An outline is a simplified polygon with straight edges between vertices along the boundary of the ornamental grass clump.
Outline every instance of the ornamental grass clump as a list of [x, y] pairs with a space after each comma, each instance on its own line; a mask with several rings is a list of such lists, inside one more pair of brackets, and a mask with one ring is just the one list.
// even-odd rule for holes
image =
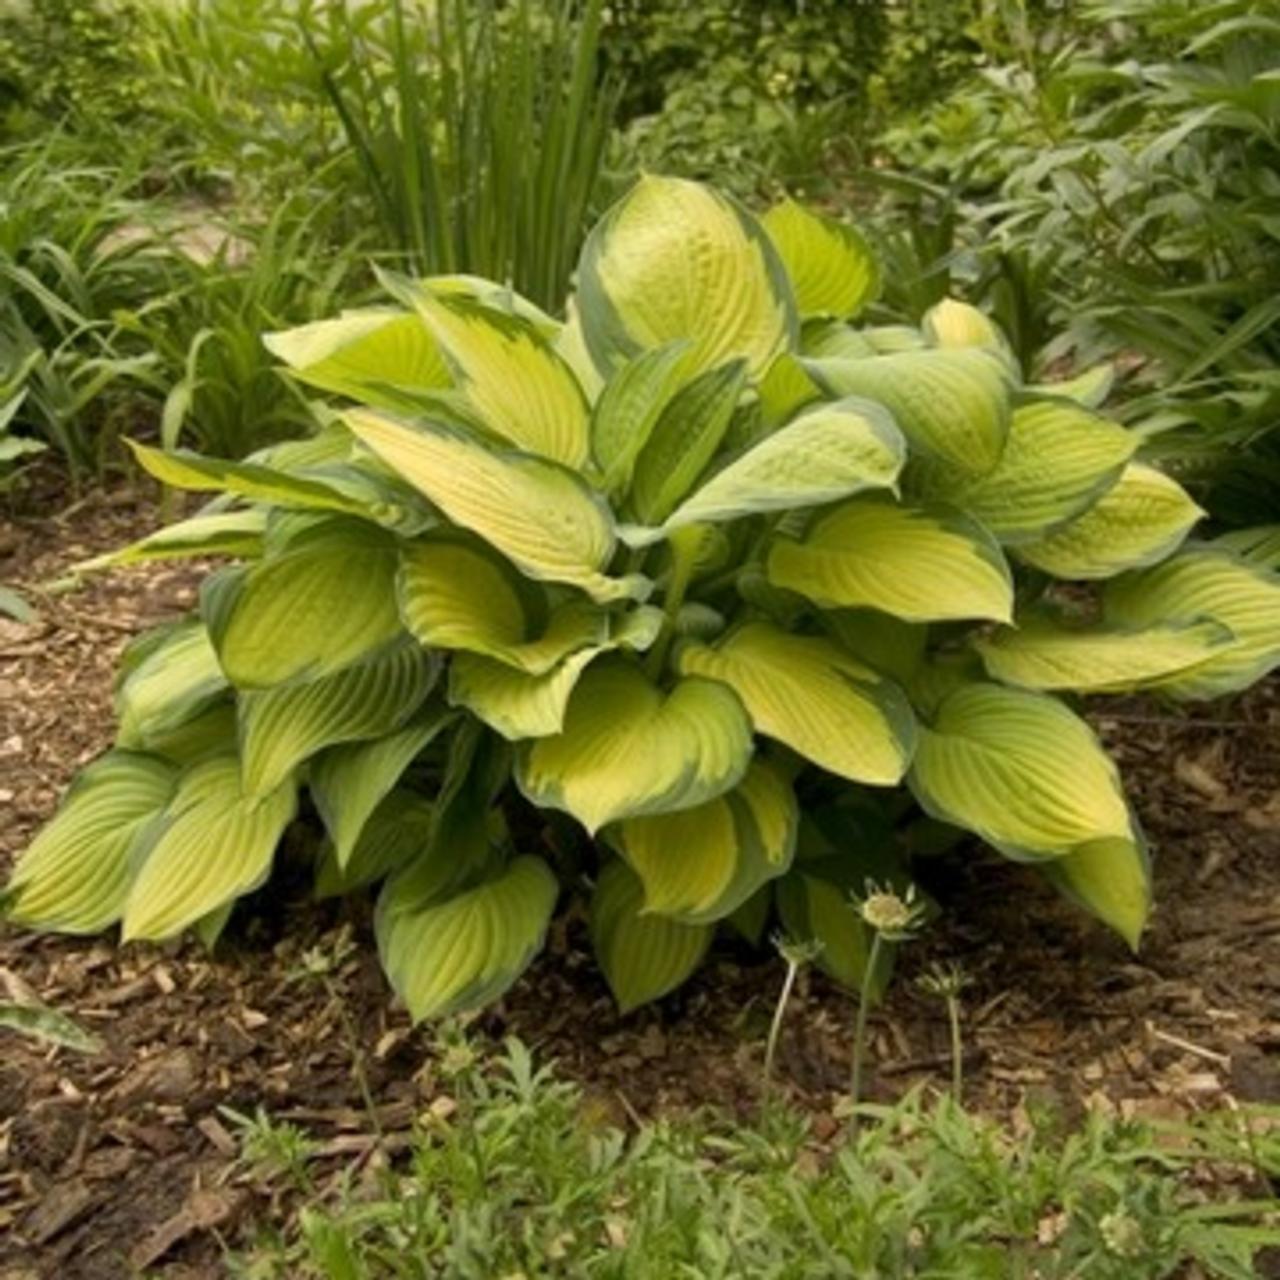
[[224, 553], [190, 616], [139, 638], [121, 665], [116, 746], [84, 771], [16, 867], [4, 899], [10, 920], [36, 928], [91, 934], [119, 923], [124, 940], [218, 935], [237, 899], [264, 884], [289, 827], [315, 830], [315, 891], [324, 896], [377, 888], [377, 940], [389, 980], [417, 1019], [478, 1006], [504, 992], [538, 952], [561, 893], [587, 893], [594, 951], [622, 1009], [657, 998], [688, 978], [723, 925], [760, 939], [775, 915], [790, 938], [819, 942], [818, 963], [855, 990], [881, 988], [887, 962], [864, 985], [873, 936], [850, 896], [869, 880], [902, 890], [910, 859], [958, 829], [1027, 866], [1137, 946], [1151, 899], [1148, 856], [1113, 763], [1064, 694], [1152, 690], [1174, 699], [1212, 698], [1244, 688], [1280, 661], [1280, 579], [1225, 546], [1184, 541], [1202, 513], [1180, 485], [1137, 457], [1140, 439], [1099, 412], [1103, 374], [1049, 386], [1022, 386], [999, 331], [974, 308], [944, 301], [916, 328], [853, 324], [878, 291], [878, 264], [856, 230], [786, 202], [758, 219], [705, 185], [650, 176], [637, 184], [589, 235], [564, 321], [486, 280], [383, 277], [391, 302], [267, 337], [268, 347], [317, 399], [318, 434], [236, 462], [134, 445], [141, 465], [167, 485], [215, 494], [205, 510], [109, 557], [109, 563]]

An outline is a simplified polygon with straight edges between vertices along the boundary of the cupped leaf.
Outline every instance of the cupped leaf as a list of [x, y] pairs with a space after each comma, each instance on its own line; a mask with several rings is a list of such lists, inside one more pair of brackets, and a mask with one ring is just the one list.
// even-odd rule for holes
[[780, 256], [791, 281], [798, 310], [802, 317], [821, 315], [851, 318], [879, 295], [881, 284], [880, 264], [866, 239], [855, 227], [807, 209], [788, 198], [767, 211], [761, 223]]
[[915, 794], [929, 815], [972, 831], [1011, 858], [1033, 860], [1059, 857], [1079, 845], [1099, 840], [1129, 838], [1131, 822], [1116, 769], [1087, 723], [1051, 696], [982, 683], [964, 684], [942, 700], [931, 727], [922, 727], [909, 781]]
[[996, 468], [1004, 448], [1010, 419], [1009, 373], [1001, 360], [981, 348], [906, 351], [864, 359], [822, 358], [803, 360], [805, 369], [831, 397], [859, 396], [880, 402], [889, 409], [914, 451], [967, 473], [983, 474]]
[[1196, 664], [1154, 683], [1171, 697], [1190, 700], [1212, 698], [1244, 689], [1280, 665], [1280, 574], [1242, 561], [1229, 554], [1206, 548], [1195, 548], [1149, 570], [1122, 576], [1107, 584], [1104, 596], [1104, 615], [1108, 622], [1119, 626], [1141, 628], [1209, 619], [1232, 632], [1235, 641]]
[[497, 998], [515, 982], [541, 948], [559, 890], [555, 876], [540, 857], [521, 856], [485, 878], [435, 898], [414, 909], [378, 913], [378, 943], [384, 969], [415, 1022], [478, 1008]]
[[1109, 838], [1081, 844], [1063, 856], [1042, 864], [1039, 869], [1064, 895], [1116, 931], [1136, 952], [1150, 912], [1152, 892], [1150, 863], [1145, 841], [1136, 827], [1128, 838]]
[[448, 539], [430, 539], [403, 548], [398, 586], [401, 614], [409, 631], [424, 645], [481, 654], [534, 676], [547, 673], [573, 651], [605, 642], [608, 632], [608, 614], [584, 601], [568, 601], [549, 611], [508, 564], [483, 548]]
[[228, 686], [205, 627], [198, 620], [189, 620], [166, 630], [157, 637], [144, 637], [146, 648], [132, 661], [127, 655], [113, 701], [118, 721], [117, 741], [120, 746], [139, 750], [158, 749], [180, 728], [218, 701]]
[[876, 785], [891, 785], [900, 781], [909, 765], [915, 742], [915, 725], [909, 702], [898, 687], [848, 655], [836, 643], [822, 637], [792, 635], [770, 623], [754, 622], [743, 625], [715, 648], [693, 643], [682, 648], [678, 660], [682, 673], [723, 681], [740, 696], [757, 730], [780, 741], [827, 770], [855, 781]]
[[692, 924], [709, 923], [731, 914], [764, 884], [787, 871], [793, 858], [798, 820], [796, 800], [789, 782], [772, 766], [757, 759], [734, 791], [683, 812], [632, 818], [621, 823], [616, 837], [619, 849], [644, 886], [643, 913], [654, 913]]
[[165, 814], [162, 828], [148, 850], [124, 904], [122, 934], [124, 940], [159, 940], [175, 936], [210, 913], [262, 884], [267, 878], [279, 840], [296, 811], [296, 789], [290, 780], [256, 795], [242, 789], [239, 762], [233, 754], [199, 763], [185, 774]]
[[16, 924], [71, 934], [89, 934], [101, 931], [119, 918], [139, 862], [139, 852], [157, 827], [172, 796], [177, 781], [177, 769], [156, 757], [115, 749], [80, 771], [55, 815], [22, 854], [3, 893], [3, 915]]
[[988, 350], [1007, 360], [1012, 359], [1005, 336], [994, 322], [978, 308], [955, 299], [946, 298], [929, 309], [922, 318], [921, 327], [924, 336], [936, 347], [947, 349], [979, 348]]
[[154, 561], [194, 557], [225, 556], [247, 559], [256, 558], [262, 551], [266, 514], [261, 508], [199, 515], [172, 524], [114, 551], [77, 563], [73, 568], [72, 573], [96, 572], [104, 569]]
[[1018, 545], [1016, 553], [1021, 560], [1055, 577], [1067, 579], [1099, 579], [1159, 562], [1177, 547], [1204, 512], [1177, 482], [1149, 465], [1130, 462], [1116, 483], [1081, 515], [1041, 540]]
[[703, 961], [715, 931], [712, 925], [687, 923], [643, 911], [644, 889], [638, 877], [620, 860], [611, 860], [601, 871], [591, 900], [590, 928], [594, 952], [622, 1014], [660, 998], [684, 983]]
[[412, 642], [393, 647], [341, 671], [316, 679], [241, 693], [238, 704], [239, 732], [245, 794], [264, 795], [277, 789], [299, 764], [323, 749], [336, 744], [382, 737], [401, 727], [421, 705], [436, 678], [437, 666], [432, 656]]
[[603, 573], [615, 546], [613, 523], [608, 510], [574, 474], [551, 462], [521, 454], [496, 452], [445, 429], [425, 425], [414, 427], [377, 414], [355, 410], [345, 416], [354, 434], [447, 515], [451, 521], [483, 538], [532, 578], [578, 586], [600, 602], [644, 594], [644, 580], [609, 578]]
[[617, 657], [600, 660], [581, 676], [570, 698], [561, 732], [524, 745], [515, 775], [520, 788], [533, 803], [571, 813], [591, 832], [622, 818], [691, 808], [726, 792], [742, 780], [752, 753], [751, 723], [740, 699], [726, 684], [699, 678], [683, 678], [667, 693], [658, 688], [632, 663]]
[[865, 607], [877, 609], [908, 621], [923, 622], [975, 618], [1009, 621], [1014, 592], [1010, 572], [997, 543], [979, 524], [953, 511], [906, 506], [865, 497], [853, 499], [817, 517], [799, 540], [780, 538], [772, 544], [766, 565], [770, 584], [797, 592], [824, 608]]
[[760, 376], [780, 351], [793, 344], [796, 326], [794, 300], [778, 254], [757, 221], [730, 198], [694, 181], [645, 175], [604, 217], [589, 235], [579, 265], [578, 303], [591, 356], [604, 371], [640, 353], [680, 339], [690, 340], [689, 372], [705, 371], [735, 359], [744, 359], [753, 378]]
[[406, 866], [415, 859], [426, 854], [434, 820], [434, 806], [425, 797], [406, 789], [395, 789], [387, 795], [363, 824], [353, 847], [341, 864], [334, 844], [326, 845], [317, 866], [314, 891], [317, 898], [342, 896], [374, 883]]

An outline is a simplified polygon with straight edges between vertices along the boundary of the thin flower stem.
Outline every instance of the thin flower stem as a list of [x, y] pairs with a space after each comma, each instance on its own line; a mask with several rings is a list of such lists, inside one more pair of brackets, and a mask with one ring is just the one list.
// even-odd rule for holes
[[790, 998], [799, 969], [799, 965], [794, 959], [788, 958], [786, 975], [777, 1000], [769, 1032], [766, 1048], [763, 1077], [763, 1095], [766, 1103], [772, 1098], [772, 1082], [774, 1061], [785, 1011]]
[[[866, 1046], [867, 1024], [872, 986], [880, 955], [882, 935], [876, 930], [872, 936], [872, 940], [861, 986], [855, 1027], [851, 1083], [851, 1107], [856, 1108], [861, 1098], [863, 1068]], [[852, 1116], [851, 1123], [856, 1125], [856, 1116]]]
[[960, 1016], [960, 1003], [957, 995], [951, 994], [946, 999], [950, 1029], [952, 1064], [952, 1095], [957, 1105], [962, 1104], [963, 1086], [963, 1059]]

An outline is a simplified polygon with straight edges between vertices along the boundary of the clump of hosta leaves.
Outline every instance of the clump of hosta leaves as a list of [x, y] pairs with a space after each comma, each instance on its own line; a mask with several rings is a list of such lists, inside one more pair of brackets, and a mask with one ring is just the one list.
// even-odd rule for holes
[[75, 782], [61, 810], [21, 859], [6, 892], [9, 918], [34, 927], [91, 933], [120, 922], [125, 940], [218, 934], [236, 899], [263, 884], [290, 825], [317, 832], [314, 880], [322, 896], [376, 888], [378, 941], [389, 980], [419, 1018], [477, 1005], [502, 993], [536, 954], [561, 896], [585, 894], [598, 961], [623, 1008], [660, 996], [690, 976], [723, 924], [759, 939], [776, 913], [790, 937], [818, 941], [823, 966], [860, 987], [869, 943], [850, 896], [868, 881], [901, 884], [909, 863], [970, 833], [1049, 881], [1136, 946], [1149, 909], [1149, 860], [1114, 765], [1065, 695], [1150, 689], [1174, 699], [1210, 698], [1242, 689], [1280, 661], [1280, 579], [1251, 542], [1186, 544], [1201, 511], [1176, 482], [1137, 458], [1141, 439], [1102, 414], [1104, 372], [1055, 385], [1022, 385], [997, 330], [972, 307], [946, 301], [917, 328], [853, 325], [877, 293], [878, 268], [858, 232], [787, 202], [759, 220], [706, 186], [647, 177], [590, 235], [563, 323], [496, 285], [469, 278], [385, 279], [391, 303], [266, 338], [295, 380], [322, 393], [319, 434], [236, 463], [136, 446], [139, 461], [165, 484], [216, 494], [205, 511], [116, 554], [111, 562], [223, 552], [234, 561], [208, 578], [192, 616], [143, 637], [128, 651], [117, 688], [118, 743]]

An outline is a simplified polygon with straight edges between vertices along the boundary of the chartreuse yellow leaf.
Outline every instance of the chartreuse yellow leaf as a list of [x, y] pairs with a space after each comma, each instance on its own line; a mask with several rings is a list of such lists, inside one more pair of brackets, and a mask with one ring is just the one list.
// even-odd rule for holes
[[648, 649], [658, 636], [664, 621], [661, 611], [648, 605], [613, 618], [607, 638], [566, 655], [553, 669], [534, 675], [493, 658], [462, 652], [450, 659], [449, 703], [465, 708], [508, 740], [544, 737], [561, 732], [569, 699], [583, 671], [602, 653], [622, 648], [640, 651]]
[[23, 926], [75, 934], [89, 934], [101, 931], [119, 918], [138, 864], [138, 854], [157, 827], [174, 791], [178, 770], [156, 757], [115, 749], [83, 769], [72, 784], [55, 815], [21, 855], [0, 900], [5, 918]]
[[1055, 577], [1069, 579], [1098, 579], [1158, 562], [1175, 550], [1204, 512], [1177, 482], [1149, 465], [1130, 462], [1116, 483], [1080, 516], [1040, 540], [1018, 545], [1016, 553], [1021, 560]]
[[587, 601], [569, 601], [548, 609], [540, 591], [532, 590], [507, 563], [484, 548], [443, 537], [410, 544], [402, 550], [399, 583], [400, 610], [408, 630], [424, 645], [484, 655], [534, 676], [547, 673], [572, 651], [603, 643], [608, 633], [608, 615]]
[[557, 879], [542, 859], [531, 856], [519, 856], [475, 882], [464, 882], [408, 910], [378, 912], [378, 943], [384, 969], [415, 1022], [481, 1007], [508, 990], [540, 950], [558, 894]]
[[996, 468], [1004, 448], [1010, 419], [1010, 379], [1002, 359], [981, 348], [943, 348], [900, 352], [868, 358], [813, 358], [802, 361], [806, 370], [831, 397], [858, 396], [877, 401], [887, 407], [914, 450], [924, 456], [971, 474], [984, 474]]
[[421, 317], [409, 312], [386, 307], [344, 311], [338, 318], [320, 320], [291, 329], [262, 335], [267, 350], [286, 363], [299, 382], [376, 407], [392, 410], [412, 409], [422, 393], [449, 388], [450, 374], [440, 349]]
[[931, 727], [922, 727], [909, 781], [919, 801], [931, 816], [970, 830], [1008, 856], [1028, 860], [1058, 857], [1078, 845], [1098, 840], [1130, 838], [1130, 819], [1116, 769], [1087, 724], [1054, 697], [983, 683], [969, 683], [960, 687], [942, 700]]
[[489, 431], [518, 448], [579, 470], [589, 457], [589, 412], [586, 399], [571, 369], [532, 322], [464, 297], [436, 293], [428, 287], [414, 293], [415, 306], [447, 357], [456, 384], [473, 412]]
[[278, 788], [299, 764], [323, 749], [339, 743], [378, 738], [401, 727], [414, 714], [430, 690], [438, 669], [429, 654], [411, 641], [385, 650], [363, 661], [315, 680], [294, 682], [269, 689], [243, 692], [238, 699], [239, 740], [243, 761], [244, 788], [247, 795], [264, 795]]
[[823, 608], [872, 607], [911, 622], [974, 618], [1009, 621], [1014, 594], [1010, 572], [997, 543], [979, 524], [957, 513], [859, 497], [817, 516], [799, 540], [781, 537], [774, 541], [767, 558], [767, 575], [771, 584], [798, 592]]
[[991, 351], [1007, 361], [1012, 359], [1006, 338], [997, 325], [984, 313], [977, 308], [955, 299], [947, 298], [936, 304], [925, 313], [921, 325], [924, 336], [935, 346], [941, 348], [981, 348]]
[[296, 811], [296, 790], [291, 780], [255, 796], [242, 789], [239, 762], [234, 755], [223, 755], [193, 766], [183, 777], [164, 816], [163, 827], [148, 850], [124, 904], [122, 931], [123, 940], [171, 938], [221, 907], [262, 884], [268, 876], [277, 844]]
[[1149, 569], [1119, 577], [1108, 583], [1104, 596], [1104, 615], [1109, 624], [1140, 628], [1209, 619], [1232, 632], [1234, 641], [1198, 663], [1153, 683], [1164, 692], [1179, 699], [1210, 699], [1246, 688], [1280, 665], [1280, 574], [1216, 550], [1196, 548]]
[[364, 823], [345, 863], [340, 864], [335, 846], [331, 843], [324, 848], [316, 870], [315, 895], [319, 898], [341, 896], [382, 879], [426, 853], [434, 819], [435, 807], [424, 796], [406, 789], [394, 789], [382, 800]]
[[877, 297], [881, 286], [880, 264], [867, 241], [855, 227], [807, 209], [788, 198], [767, 211], [761, 223], [779, 253], [791, 281], [800, 316], [826, 315], [849, 319]]
[[786, 350], [773, 361], [757, 388], [764, 425], [770, 429], [786, 422], [802, 407], [821, 397], [821, 390], [804, 369], [799, 357]]
[[1042, 400], [1022, 404], [1013, 411], [1006, 447], [994, 471], [976, 478], [947, 470], [945, 482], [928, 489], [931, 495], [962, 508], [981, 522], [1002, 543], [1015, 544], [1038, 540], [1077, 516], [1116, 482], [1135, 451], [1137, 440], [1128, 430], [1067, 400]]
[[622, 1014], [669, 993], [687, 980], [703, 961], [714, 933], [713, 925], [691, 924], [643, 911], [644, 889], [638, 877], [620, 860], [612, 860], [602, 868], [590, 905], [590, 930], [595, 954]]
[[621, 823], [616, 836], [619, 849], [644, 886], [643, 912], [660, 914], [692, 924], [709, 923], [729, 915], [770, 880], [786, 872], [793, 857], [798, 819], [797, 803], [789, 782], [772, 765], [756, 760], [736, 789], [694, 808], [674, 813], [631, 818]]
[[217, 702], [228, 686], [204, 625], [196, 620], [189, 620], [144, 638], [131, 653], [126, 655], [114, 701], [118, 723], [117, 742], [122, 747], [141, 750], [159, 749], [175, 731]]
[[248, 559], [261, 555], [267, 516], [262, 508], [198, 515], [172, 524], [114, 551], [77, 563], [72, 570], [74, 574], [151, 561], [220, 555]]
[[744, 776], [752, 751], [751, 723], [739, 697], [724, 683], [692, 677], [679, 680], [669, 692], [659, 689], [630, 660], [610, 656], [592, 665], [580, 678], [570, 697], [561, 732], [523, 745], [515, 774], [521, 790], [536, 805], [568, 811], [593, 833], [610, 822], [637, 815], [670, 812], [693, 807], [728, 791]]
[[1052, 396], [1069, 399], [1087, 408], [1098, 408], [1104, 404], [1109, 396], [1115, 380], [1115, 368], [1109, 363], [1103, 363], [1084, 371], [1072, 378], [1063, 381], [1033, 385], [1026, 388], [1029, 393], [1039, 396]]
[[906, 697], [898, 687], [859, 662], [826, 637], [793, 635], [768, 622], [749, 622], [736, 630], [715, 647], [692, 643], [682, 646], [677, 662], [683, 674], [723, 681], [740, 696], [757, 731], [780, 741], [823, 768], [852, 780], [878, 786], [900, 782], [909, 764], [915, 741], [915, 722]]
[[729, 197], [693, 181], [645, 175], [603, 218], [587, 238], [578, 268], [578, 305], [588, 346], [598, 367], [608, 370], [646, 350], [685, 338], [691, 342], [688, 371], [691, 375], [739, 358], [745, 361], [752, 377], [759, 377], [779, 352], [794, 344], [796, 320], [790, 285], [777, 252], [757, 221]]
[[1111, 626], [1069, 626], [1044, 613], [1018, 619], [1017, 628], [1003, 628], [974, 642], [991, 677], [1003, 682], [1031, 689], [1091, 692], [1121, 692], [1160, 683], [1163, 679], [1195, 667], [1232, 646], [1236, 640], [1230, 629], [1208, 618], [1127, 629]]
[[284, 552], [253, 564], [205, 610], [213, 643], [224, 671], [239, 689], [260, 689], [299, 679], [313, 679], [340, 669], [376, 651], [404, 633], [394, 597], [398, 557], [395, 540], [367, 522], [338, 519], [324, 522], [293, 539]]
[[1136, 951], [1146, 924], [1151, 904], [1151, 870], [1145, 842], [1136, 827], [1128, 838], [1110, 838], [1087, 842], [1056, 859], [1040, 864], [1040, 870], [1063, 894], [1114, 930]]
[[634, 577], [614, 580], [603, 573], [616, 545], [609, 509], [574, 474], [556, 464], [523, 454], [496, 452], [445, 429], [426, 425], [411, 426], [371, 412], [355, 410], [344, 417], [354, 434], [452, 520], [487, 541], [530, 577], [577, 586], [601, 602], [645, 594], [647, 582]]

